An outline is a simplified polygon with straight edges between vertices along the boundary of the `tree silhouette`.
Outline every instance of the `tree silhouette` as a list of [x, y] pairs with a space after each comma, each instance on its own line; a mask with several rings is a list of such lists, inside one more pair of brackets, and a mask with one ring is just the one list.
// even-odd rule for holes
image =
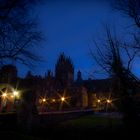
[[[135, 57], [136, 53], [129, 51], [129, 48], [128, 48], [121, 42], [115, 37], [111, 34], [111, 30], [107, 27], [106, 28], [106, 37], [105, 42], [101, 42], [101, 44], [100, 44], [96, 41], [94, 41], [94, 50], [95, 51], [91, 50], [91, 54], [94, 59], [112, 78], [112, 89], [113, 95], [119, 99], [117, 102], [117, 104], [119, 111], [123, 113], [124, 119], [125, 124], [131, 126], [135, 126], [137, 123], [138, 114], [136, 106], [136, 103], [134, 99], [135, 89], [136, 86], [139, 86], [139, 80], [135, 77], [131, 71], [131, 64], [133, 61]], [[127, 60], [127, 64], [126, 61], [124, 64], [124, 59]]]
[[129, 27], [136, 27], [138, 28], [138, 32], [137, 32], [136, 28], [133, 34], [131, 30], [132, 38], [130, 39], [133, 39], [133, 45], [129, 46], [132, 47], [135, 51], [140, 52], [140, 38], [139, 40], [140, 34], [139, 35], [140, 27], [140, 0], [116, 0], [115, 5], [114, 3], [114, 8], [116, 9], [131, 19], [133, 19], [131, 20], [135, 23], [133, 24], [134, 25]]
[[33, 64], [32, 62], [39, 60], [39, 58], [35, 53], [34, 54], [36, 45], [42, 40], [42, 36], [40, 31], [38, 30], [37, 25], [37, 24], [33, 18], [31, 18], [30, 11], [31, 11], [31, 7], [34, 3], [34, 1], [32, 0], [21, 0], [23, 1], [15, 0], [0, 0], [0, 63], [3, 64], [8, 60], [18, 61], [19, 62], [29, 66]]
[[134, 22], [136, 26], [140, 28], [140, 0], [116, 0], [116, 1], [115, 5], [114, 5], [116, 9], [122, 12], [126, 15], [132, 19], [133, 19]]

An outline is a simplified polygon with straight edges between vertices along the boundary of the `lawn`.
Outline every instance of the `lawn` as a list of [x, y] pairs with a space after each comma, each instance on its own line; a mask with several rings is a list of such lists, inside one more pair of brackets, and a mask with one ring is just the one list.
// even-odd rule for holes
[[117, 118], [110, 118], [101, 116], [89, 115], [87, 116], [83, 116], [77, 119], [74, 119], [63, 122], [58, 125], [59, 128], [69, 128], [86, 129], [99, 128], [114, 127], [121, 125], [122, 121], [121, 123], [121, 119]]
[[121, 119], [115, 118], [101, 117], [93, 115], [89, 115], [85, 116], [81, 116], [80, 118], [68, 120], [64, 122], [59, 123], [54, 129], [53, 127], [52, 138], [54, 139], [58, 137], [61, 137], [61, 139], [91, 139], [91, 137], [97, 138], [101, 138], [108, 137], [108, 135], [118, 135], [119, 137], [119, 132], [115, 130], [117, 130], [122, 127], [122, 124]]
[[103, 116], [89, 115], [85, 115], [87, 116], [82, 116], [78, 118], [65, 121], [59, 123], [51, 126], [47, 126], [47, 124], [44, 128], [44, 125], [37, 130], [36, 130], [32, 133], [28, 134], [12, 130], [10, 131], [0, 132], [0, 136], [3, 137], [5, 137], [5, 139], [12, 139], [31, 140], [54, 140], [58, 139], [65, 140], [86, 140], [90, 139], [91, 140], [92, 136], [94, 138], [102, 139], [107, 138], [112, 136], [116, 138], [122, 138], [124, 135], [124, 137], [129, 134], [127, 133], [123, 127], [121, 119], [117, 118], [110, 118]]

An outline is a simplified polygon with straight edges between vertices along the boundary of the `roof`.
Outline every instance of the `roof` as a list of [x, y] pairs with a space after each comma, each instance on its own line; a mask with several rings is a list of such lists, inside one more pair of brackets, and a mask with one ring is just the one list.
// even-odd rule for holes
[[80, 82], [75, 82], [74, 85], [77, 86], [83, 86], [87, 88], [88, 92], [96, 92], [94, 93], [101, 92], [109, 92], [111, 88], [111, 82], [112, 84], [111, 79], [103, 79], [93, 80], [89, 79], [91, 80], [84, 80]]

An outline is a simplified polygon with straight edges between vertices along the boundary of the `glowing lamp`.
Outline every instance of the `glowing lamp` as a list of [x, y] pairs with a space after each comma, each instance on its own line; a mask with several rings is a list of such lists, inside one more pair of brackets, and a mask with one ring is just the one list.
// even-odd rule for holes
[[62, 103], [65, 99], [64, 97], [61, 97], [61, 98]]
[[99, 99], [96, 101], [99, 103], [102, 101]]
[[57, 100], [53, 99], [52, 98], [52, 102], [55, 102]]
[[46, 99], [44, 98], [41, 100], [44, 102], [46, 102]]
[[9, 97], [14, 98], [14, 96], [12, 95]]
[[6, 97], [7, 95], [8, 94], [4, 93], [3, 92], [2, 97]]
[[16, 96], [20, 95], [19, 94], [19, 92], [17, 91], [13, 91], [13, 95]]
[[111, 103], [111, 99], [110, 101], [108, 98], [107, 103]]

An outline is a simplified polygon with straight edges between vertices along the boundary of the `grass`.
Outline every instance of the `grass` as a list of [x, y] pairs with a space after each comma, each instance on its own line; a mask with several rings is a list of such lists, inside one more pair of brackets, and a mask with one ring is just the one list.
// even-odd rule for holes
[[123, 137], [121, 136], [126, 134], [127, 133], [122, 133], [123, 128], [122, 127], [122, 123], [121, 119], [117, 118], [111, 118], [103, 117], [92, 115], [86, 115], [88, 116], [83, 116], [79, 118], [75, 119], [67, 120], [69, 121], [62, 122], [56, 126], [53, 133], [54, 133], [54, 135], [53, 139], [55, 139], [58, 137], [65, 140], [66, 139], [70, 140], [74, 139], [81, 140], [88, 140], [92, 138], [104, 139], [111, 135], [119, 138]]
[[100, 139], [108, 138], [109, 135], [111, 139], [112, 138], [111, 135], [119, 138], [122, 138], [123, 135], [125, 139], [126, 134], [127, 135], [131, 133], [126, 131], [125, 130], [122, 126], [122, 122], [121, 119], [117, 118], [110, 118], [101, 116], [89, 115], [85, 115], [87, 116], [82, 116], [76, 119], [73, 119], [62, 122], [59, 123], [49, 127], [50, 126], [45, 125], [42, 127], [41, 127], [33, 133], [31, 134], [15, 132], [14, 130], [2, 132], [0, 132], [0, 136], [5, 138], [6, 139], [11, 139], [30, 140], [54, 140], [58, 139], [65, 140], [86, 140], [90, 139], [91, 140], [92, 137]]
[[87, 115], [89, 116], [84, 116], [77, 119], [70, 120], [60, 123], [58, 127], [61, 128], [76, 128], [85, 129], [100, 128], [113, 127], [117, 126], [121, 124], [121, 120], [117, 118], [112, 118], [102, 117], [91, 115]]

